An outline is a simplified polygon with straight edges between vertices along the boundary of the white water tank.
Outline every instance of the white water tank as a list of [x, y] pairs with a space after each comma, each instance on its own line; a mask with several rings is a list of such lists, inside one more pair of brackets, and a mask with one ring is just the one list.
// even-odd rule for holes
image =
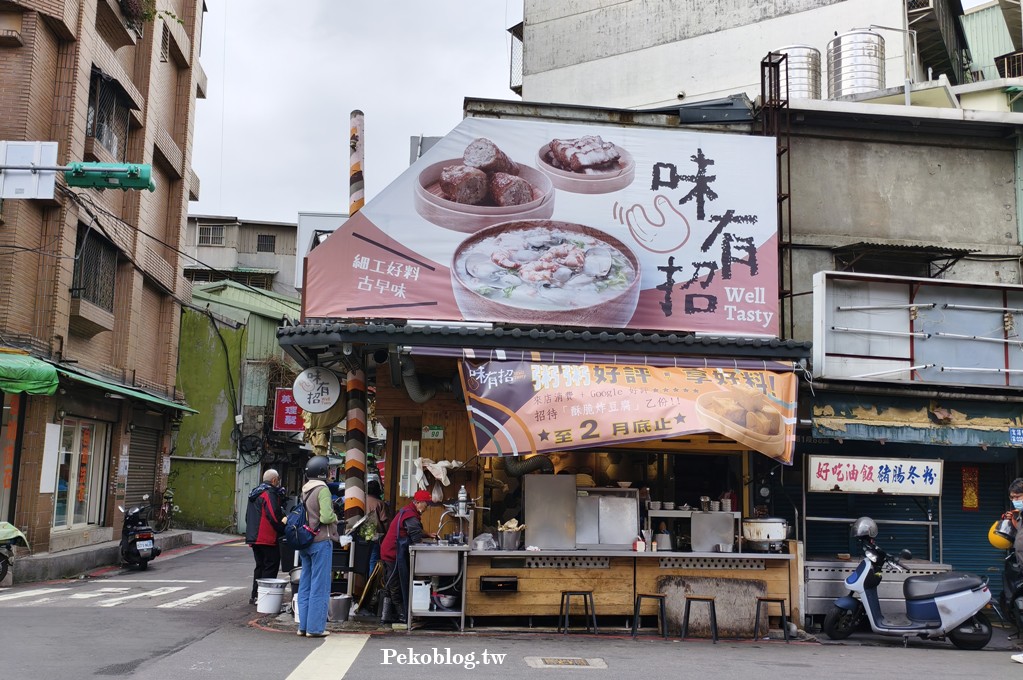
[[869, 30], [856, 30], [837, 36], [828, 43], [827, 50], [828, 90], [830, 99], [884, 89], [885, 85], [885, 61], [884, 40], [881, 35]]
[[782, 67], [780, 75], [781, 98], [786, 100], [799, 99], [821, 99], [821, 55], [818, 49], [804, 45], [793, 45], [780, 48], [773, 51], [786, 55], [788, 78], [786, 85], [786, 68]]

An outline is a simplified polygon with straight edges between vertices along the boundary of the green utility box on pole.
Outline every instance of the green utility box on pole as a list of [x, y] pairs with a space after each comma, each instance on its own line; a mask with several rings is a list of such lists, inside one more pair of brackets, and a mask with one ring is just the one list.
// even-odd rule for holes
[[156, 189], [155, 183], [152, 177], [152, 166], [147, 164], [101, 163], [87, 162], [76, 162], [68, 164], [64, 174], [68, 186], [74, 187], [104, 189], [109, 188], [118, 188], [124, 190], [148, 190], [152, 192]]

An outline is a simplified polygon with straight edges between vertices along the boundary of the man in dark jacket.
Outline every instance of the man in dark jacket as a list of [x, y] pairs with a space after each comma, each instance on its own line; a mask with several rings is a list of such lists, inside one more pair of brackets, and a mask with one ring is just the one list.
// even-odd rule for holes
[[250, 492], [246, 514], [246, 543], [252, 548], [255, 565], [250, 604], [256, 604], [258, 579], [277, 578], [280, 566], [280, 551], [277, 538], [284, 532], [284, 516], [282, 504], [284, 489], [280, 487], [280, 477], [276, 470], [268, 469], [263, 476], [263, 482]]

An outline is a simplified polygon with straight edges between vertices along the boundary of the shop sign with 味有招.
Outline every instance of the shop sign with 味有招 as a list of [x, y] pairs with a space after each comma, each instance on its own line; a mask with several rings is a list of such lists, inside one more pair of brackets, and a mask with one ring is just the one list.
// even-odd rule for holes
[[777, 147], [774, 138], [747, 134], [522, 120], [467, 118], [307, 255], [302, 315], [318, 319], [406, 319], [574, 328], [609, 328], [695, 332], [736, 337], [778, 337]]
[[794, 441], [797, 377], [789, 364], [756, 362], [760, 368], [744, 368], [741, 363], [730, 363], [728, 367], [689, 367], [588, 363], [566, 364], [524, 361], [461, 361], [459, 367], [477, 451], [484, 456], [521, 455], [672, 438], [695, 433], [717, 432], [784, 464], [792, 463]]

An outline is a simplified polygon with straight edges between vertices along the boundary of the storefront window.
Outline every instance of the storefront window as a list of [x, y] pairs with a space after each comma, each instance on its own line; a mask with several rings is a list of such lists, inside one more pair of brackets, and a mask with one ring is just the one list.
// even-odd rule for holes
[[84, 420], [65, 418], [62, 422], [57, 474], [53, 526], [59, 528], [98, 523], [102, 510], [102, 485], [106, 445], [104, 443], [106, 428], [103, 424]]

